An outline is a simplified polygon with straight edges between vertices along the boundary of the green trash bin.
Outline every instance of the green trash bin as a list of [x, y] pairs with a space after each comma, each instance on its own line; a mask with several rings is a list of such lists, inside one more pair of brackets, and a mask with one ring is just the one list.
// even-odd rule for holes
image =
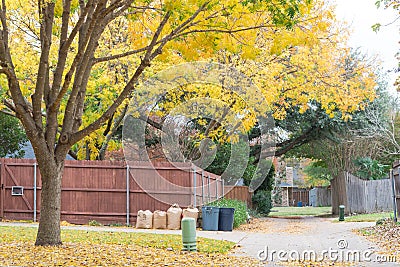
[[228, 208], [220, 207], [219, 212], [219, 217], [218, 230], [223, 231], [232, 231], [233, 227], [234, 217], [234, 213], [235, 209], [233, 208]]
[[202, 206], [202, 228], [203, 230], [214, 231], [218, 231], [219, 213], [219, 207], [204, 206], [203, 208]]

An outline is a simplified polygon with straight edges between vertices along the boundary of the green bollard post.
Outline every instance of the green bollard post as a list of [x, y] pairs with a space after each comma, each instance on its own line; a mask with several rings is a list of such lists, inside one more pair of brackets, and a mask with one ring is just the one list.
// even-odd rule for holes
[[345, 207], [344, 205], [340, 205], [339, 208], [339, 221], [344, 221], [344, 215]]
[[186, 217], [184, 218], [183, 218], [181, 222], [182, 234], [183, 250], [190, 251], [197, 251], [196, 230], [196, 223], [194, 218]]

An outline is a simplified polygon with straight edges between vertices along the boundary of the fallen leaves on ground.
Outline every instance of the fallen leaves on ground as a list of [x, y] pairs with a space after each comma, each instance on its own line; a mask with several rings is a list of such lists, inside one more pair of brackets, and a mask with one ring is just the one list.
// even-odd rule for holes
[[35, 247], [32, 242], [17, 242], [13, 243], [2, 244], [0, 251], [0, 265], [11, 266], [202, 266], [206, 265], [221, 266], [256, 266], [260, 262], [254, 259], [246, 257], [235, 257], [222, 254], [190, 252], [180, 251], [173, 251], [148, 247], [143, 247], [135, 245], [99, 244], [66, 243], [58, 247]]
[[[115, 232], [107, 231], [93, 231], [71, 230], [65, 230], [63, 229], [61, 233], [62, 240], [67, 243], [94, 244], [119, 244], [124, 245], [135, 244], [144, 247], [151, 247], [161, 249], [167, 249], [180, 250], [182, 247], [182, 240], [180, 235], [166, 234], [159, 234], [136, 232], [127, 232], [119, 231]], [[34, 242], [36, 236], [37, 228], [29, 227], [10, 227], [0, 227], [0, 243], [27, 242]], [[226, 253], [232, 249], [235, 244], [234, 242], [224, 241], [198, 237], [197, 240], [197, 247], [200, 252], [211, 253]]]
[[300, 219], [286, 220], [280, 224], [276, 220], [272, 220], [268, 218], [252, 218], [249, 223], [240, 226], [235, 230], [248, 232], [265, 233], [279, 233], [298, 234], [302, 234], [311, 231], [310, 226], [305, 223]]
[[66, 221], [61, 221], [60, 224], [62, 226], [74, 226], [74, 224], [72, 224]]
[[302, 234], [307, 233], [312, 230], [311, 229], [310, 226], [305, 223], [300, 219], [301, 220], [292, 220], [288, 221], [284, 228], [280, 231], [284, 233], [295, 234]]
[[389, 219], [380, 221], [380, 224], [370, 227], [365, 228], [358, 230], [358, 234], [359, 233], [364, 236], [371, 241], [375, 243], [385, 251], [383, 251], [378, 253], [388, 256], [394, 256], [399, 263], [400, 261], [400, 225], [395, 223]]
[[252, 218], [249, 223], [245, 224], [239, 226], [236, 230], [241, 231], [251, 232], [270, 233], [276, 231], [276, 222], [273, 221], [267, 218]]
[[254, 258], [230, 256], [226, 254], [235, 246], [233, 242], [215, 240], [204, 238], [197, 238], [197, 245], [199, 252], [188, 252], [182, 251], [181, 235], [116, 232], [104, 232], [69, 230], [62, 230], [63, 245], [56, 247], [34, 247], [34, 242], [37, 229], [30, 227], [0, 227], [0, 266], [202, 266], [206, 265], [219, 266], [257, 266], [260, 262]]
[[316, 267], [335, 266], [341, 267], [346, 266], [358, 266], [358, 263], [354, 263], [354, 264], [347, 262], [335, 262], [331, 261], [315, 262], [306, 261], [302, 262], [295, 261], [291, 262], [282, 263], [282, 266], [287, 266], [306, 267]]

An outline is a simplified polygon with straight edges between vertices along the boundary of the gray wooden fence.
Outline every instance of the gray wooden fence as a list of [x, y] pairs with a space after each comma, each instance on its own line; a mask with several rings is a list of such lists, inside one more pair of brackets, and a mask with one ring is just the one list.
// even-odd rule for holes
[[370, 213], [384, 211], [389, 211], [393, 210], [392, 192], [391, 183], [390, 179], [372, 180], [364, 180], [354, 176], [347, 172], [345, 175], [346, 184], [348, 212], [351, 213]]
[[314, 188], [309, 191], [309, 205], [315, 207], [331, 206], [331, 192], [330, 188], [324, 187], [317, 187], [315, 188]]

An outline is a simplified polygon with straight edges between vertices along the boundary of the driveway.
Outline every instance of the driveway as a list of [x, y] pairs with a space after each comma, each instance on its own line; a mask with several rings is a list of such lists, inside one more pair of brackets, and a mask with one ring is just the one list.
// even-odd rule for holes
[[[333, 261], [344, 262], [353, 262], [351, 266], [400, 266], [395, 263], [380, 263], [376, 261], [382, 258], [377, 252], [381, 249], [363, 237], [356, 234], [354, 230], [374, 225], [376, 223], [363, 222], [365, 223], [339, 222], [334, 222], [333, 219], [312, 217], [304, 217], [300, 219], [290, 219], [266, 218], [258, 222], [259, 226], [256, 232], [247, 232], [238, 243], [239, 247], [234, 255], [242, 255], [264, 259], [268, 258], [269, 266], [281, 266], [284, 264], [279, 264], [279, 252], [282, 260], [293, 259], [307, 259], [312, 256], [311, 251], [315, 253], [317, 261], [321, 259], [322, 255]], [[360, 261], [355, 257], [359, 255]], [[262, 230], [262, 225], [266, 226]]]

